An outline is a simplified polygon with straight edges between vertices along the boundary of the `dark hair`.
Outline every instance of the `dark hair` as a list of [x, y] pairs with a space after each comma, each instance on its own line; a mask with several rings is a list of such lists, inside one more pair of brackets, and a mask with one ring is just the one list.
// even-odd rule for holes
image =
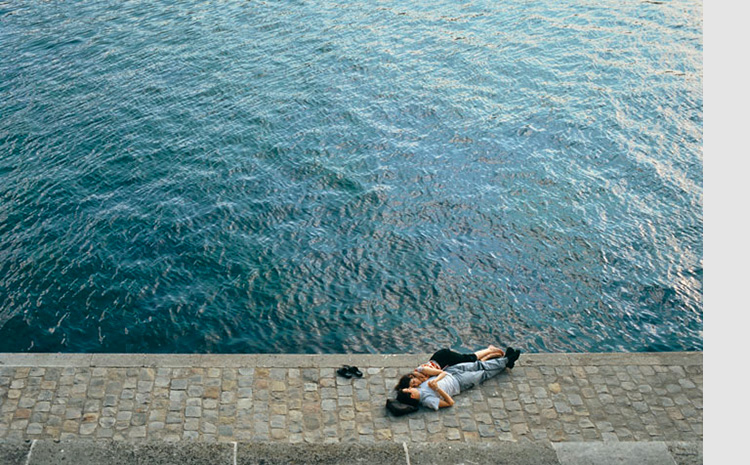
[[415, 412], [420, 409], [417, 406], [407, 405], [392, 399], [387, 399], [386, 404], [386, 409], [391, 412], [394, 416], [402, 416], [411, 413]]
[[403, 389], [411, 387], [410, 386], [410, 380], [414, 377], [413, 374], [408, 374], [403, 376], [399, 379], [399, 380], [397, 384], [394, 388], [394, 390], [399, 391]]
[[403, 390], [399, 390], [396, 399], [401, 403], [417, 407], [419, 404], [419, 400], [415, 399], [413, 399], [409, 393]]

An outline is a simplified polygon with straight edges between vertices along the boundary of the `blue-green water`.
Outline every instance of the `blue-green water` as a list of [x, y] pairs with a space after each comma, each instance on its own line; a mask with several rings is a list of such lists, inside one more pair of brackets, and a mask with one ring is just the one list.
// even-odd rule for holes
[[0, 351], [169, 352], [375, 352], [430, 351], [442, 346], [473, 348], [488, 343], [518, 345], [528, 351], [639, 351], [702, 350], [703, 183], [702, 170], [702, 3], [697, 1], [335, 1], [0, 1]]

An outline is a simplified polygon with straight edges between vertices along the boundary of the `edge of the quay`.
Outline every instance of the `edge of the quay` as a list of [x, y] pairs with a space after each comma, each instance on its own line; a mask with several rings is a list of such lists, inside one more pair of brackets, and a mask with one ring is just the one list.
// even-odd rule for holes
[[[346, 364], [364, 367], [399, 367], [412, 366], [416, 361], [428, 359], [429, 354], [137, 354], [117, 353], [101, 354], [61, 353], [0, 353], [0, 366], [77, 367], [193, 367], [197, 368], [218, 367], [318, 368], [336, 367]], [[545, 366], [578, 366], [629, 365], [703, 365], [703, 352], [633, 352], [631, 353], [531, 353], [522, 355], [523, 367]]]

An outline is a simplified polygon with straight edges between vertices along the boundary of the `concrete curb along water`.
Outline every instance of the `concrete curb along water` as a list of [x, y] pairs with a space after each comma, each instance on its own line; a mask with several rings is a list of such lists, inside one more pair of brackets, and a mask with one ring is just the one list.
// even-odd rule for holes
[[67, 354], [0, 353], [0, 366], [76, 367], [147, 367], [200, 368], [223, 367], [227, 368], [246, 367], [279, 368], [306, 368], [337, 367], [344, 364], [364, 367], [376, 366], [385, 368], [411, 366], [414, 362], [428, 358], [429, 354], [376, 355], [366, 354], [355, 355], [347, 354], [251, 354], [245, 355], [225, 354]]
[[[338, 367], [344, 364], [355, 365], [363, 368], [370, 367], [394, 368], [410, 367], [417, 362], [428, 359], [431, 354], [399, 354], [395, 355], [357, 354], [252, 354], [245, 355], [223, 354], [52, 354], [0, 353], [0, 366], [77, 367], [194, 367], [202, 368], [223, 367], [307, 368]], [[668, 353], [605, 353], [599, 354], [581, 353], [553, 354], [522, 354], [523, 366], [565, 366], [578, 365], [595, 366], [627, 364], [632, 365], [702, 365], [703, 352], [688, 352]]]

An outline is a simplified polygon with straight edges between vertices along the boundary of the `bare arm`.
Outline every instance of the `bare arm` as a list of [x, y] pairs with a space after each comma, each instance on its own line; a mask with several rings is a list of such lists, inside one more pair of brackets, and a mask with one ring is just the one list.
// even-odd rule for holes
[[450, 400], [448, 401], [441, 399], [440, 403], [439, 404], [439, 408], [445, 408], [450, 407], [454, 405], [454, 402], [452, 398], [446, 394], [446, 397]]
[[440, 408], [450, 407], [454, 405], [454, 401], [445, 391], [440, 388], [439, 387], [436, 391], [441, 397], [442, 399], [440, 400], [439, 407]]
[[430, 377], [433, 376], [437, 376], [442, 374], [444, 376], [445, 372], [442, 370], [434, 368], [427, 366], [421, 366], [418, 371]]
[[[450, 407], [454, 405], [454, 401], [444, 390], [440, 388], [437, 384], [438, 379], [441, 379], [440, 375], [437, 379], [431, 380], [428, 382], [428, 386], [436, 392], [441, 398], [439, 404], [439, 408]], [[443, 372], [443, 377], [445, 374]]]

